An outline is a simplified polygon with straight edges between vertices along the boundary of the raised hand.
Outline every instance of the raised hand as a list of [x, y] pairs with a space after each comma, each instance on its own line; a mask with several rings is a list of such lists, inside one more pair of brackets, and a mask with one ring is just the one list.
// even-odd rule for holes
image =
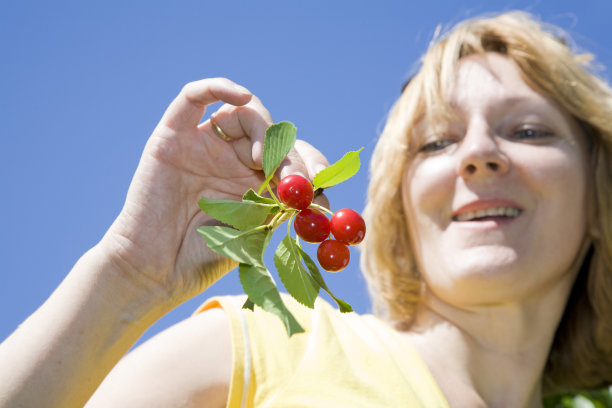
[[[202, 238], [197, 232], [197, 227], [215, 222], [199, 209], [197, 203], [201, 197], [239, 200], [249, 188], [257, 188], [263, 180], [261, 164], [265, 131], [273, 122], [268, 112], [258, 99], [245, 89], [226, 79], [216, 78], [189, 83], [172, 102], [148, 141], [130, 187], [124, 207], [100, 244], [111, 258], [140, 285], [151, 285], [164, 288], [169, 295], [171, 304], [177, 304], [201, 292], [233, 267], [235, 263], [208, 250]], [[308, 172], [299, 154], [294, 150], [288, 157], [284, 171]], [[213, 116], [214, 123], [210, 120], [200, 123], [207, 106], [218, 101], [226, 102]], [[320, 154], [319, 162], [325, 162]]]
[[[147, 143], [129, 189], [124, 207], [99, 244], [83, 255], [63, 281], [37, 311], [0, 345], [0, 366], [14, 368], [0, 378], [0, 406], [83, 406], [102, 380], [141, 335], [160, 317], [184, 301], [200, 293], [236, 264], [210, 251], [196, 228], [215, 222], [197, 207], [201, 197], [239, 200], [249, 188], [257, 188], [263, 180], [261, 165], [265, 132], [272, 120], [260, 101], [245, 89], [226, 79], [218, 78], [199, 81], [187, 84], [169, 107]], [[311, 179], [319, 167], [328, 164], [320, 152], [304, 142], [298, 142], [279, 170], [279, 176], [299, 172]], [[218, 101], [226, 103], [212, 116], [219, 129], [215, 130], [210, 120], [200, 123], [207, 106]]]

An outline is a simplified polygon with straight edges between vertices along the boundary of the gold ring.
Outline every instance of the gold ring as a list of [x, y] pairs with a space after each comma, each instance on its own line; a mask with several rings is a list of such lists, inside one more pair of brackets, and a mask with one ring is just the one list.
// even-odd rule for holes
[[223, 140], [227, 142], [231, 141], [232, 139], [224, 133], [222, 129], [219, 126], [214, 120], [211, 116], [210, 121], [212, 126], [216, 134]]

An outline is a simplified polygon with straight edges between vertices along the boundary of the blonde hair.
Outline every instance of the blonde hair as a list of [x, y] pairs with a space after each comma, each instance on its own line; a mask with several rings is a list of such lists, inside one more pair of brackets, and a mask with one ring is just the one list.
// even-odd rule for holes
[[403, 328], [409, 327], [419, 300], [421, 282], [413, 255], [401, 198], [402, 175], [410, 157], [410, 139], [416, 123], [425, 116], [447, 115], [444, 94], [452, 85], [456, 64], [461, 58], [476, 53], [495, 52], [503, 54], [515, 61], [524, 80], [535, 90], [554, 99], [580, 123], [592, 146], [594, 199], [591, 221], [596, 223], [591, 239], [593, 243], [584, 261], [553, 342], [543, 379], [545, 391], [592, 388], [609, 384], [612, 379], [612, 91], [605, 82], [589, 71], [590, 56], [573, 52], [558, 27], [541, 24], [526, 12], [511, 12], [492, 17], [468, 20], [458, 25], [441, 39], [432, 44], [423, 58], [420, 70], [411, 80], [392, 109], [372, 157], [368, 200], [364, 214], [369, 229], [363, 245], [362, 267], [373, 299], [375, 313]]

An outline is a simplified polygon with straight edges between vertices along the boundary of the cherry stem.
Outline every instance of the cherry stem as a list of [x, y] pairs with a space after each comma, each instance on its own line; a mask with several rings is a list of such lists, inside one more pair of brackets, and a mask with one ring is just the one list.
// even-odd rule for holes
[[271, 220], [266, 226], [270, 228], [275, 229], [279, 223], [278, 222], [279, 218], [283, 215], [283, 211], [282, 210], [275, 214]]
[[268, 223], [256, 228], [256, 229], [261, 228], [265, 228], [273, 230], [275, 229], [283, 223], [287, 218], [288, 217], [290, 217], [296, 213], [294, 212], [296, 211], [283, 209], [281, 207], [281, 210], [273, 216], [273, 218]]
[[289, 222], [287, 224], [287, 236], [290, 236], [290, 228], [292, 223], [291, 222], [296, 215], [298, 213], [293, 213], [290, 218]]
[[328, 213], [329, 214], [333, 216], [334, 214], [332, 211], [324, 207], [314, 203], [311, 203], [310, 206], [322, 212]]
[[282, 209], [284, 207], [279, 200], [275, 195], [273, 191], [270, 187], [268, 183], [266, 186], [266, 187], [272, 198]]

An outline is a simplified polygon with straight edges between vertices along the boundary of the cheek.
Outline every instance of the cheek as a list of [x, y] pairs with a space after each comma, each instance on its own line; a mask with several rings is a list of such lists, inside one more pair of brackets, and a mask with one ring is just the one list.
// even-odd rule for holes
[[450, 205], [449, 200], [452, 196], [454, 190], [456, 175], [453, 164], [449, 157], [441, 156], [438, 158], [431, 158], [425, 161], [412, 163], [407, 169], [404, 175], [403, 183], [404, 199], [404, 206], [408, 205], [412, 211], [418, 211], [426, 215], [435, 209], [436, 214], [445, 211], [450, 211]]
[[407, 219], [410, 237], [418, 236], [421, 240], [444, 228], [444, 224], [451, 212], [452, 199], [454, 192], [456, 176], [451, 161], [444, 157], [440, 157], [421, 162], [416, 162], [409, 164], [404, 174], [402, 186], [402, 196], [404, 209]]
[[[520, 168], [524, 169], [523, 177], [536, 199], [536, 217], [540, 220], [543, 227], [538, 231], [541, 239], [557, 243], [561, 247], [568, 249], [579, 244], [582, 240], [587, 226], [588, 186], [585, 159], [575, 151], [568, 151], [551, 149], [535, 159], [521, 165]], [[522, 156], [527, 160], [529, 156]]]
[[571, 204], [577, 210], [576, 206], [583, 207], [587, 190], [587, 182], [585, 161], [582, 156], [576, 152], [553, 149], [549, 149], [536, 156], [523, 155], [521, 161], [517, 167], [522, 169], [522, 177], [535, 193], [545, 199], [551, 200], [550, 204], [557, 203], [559, 207], [566, 208]]

